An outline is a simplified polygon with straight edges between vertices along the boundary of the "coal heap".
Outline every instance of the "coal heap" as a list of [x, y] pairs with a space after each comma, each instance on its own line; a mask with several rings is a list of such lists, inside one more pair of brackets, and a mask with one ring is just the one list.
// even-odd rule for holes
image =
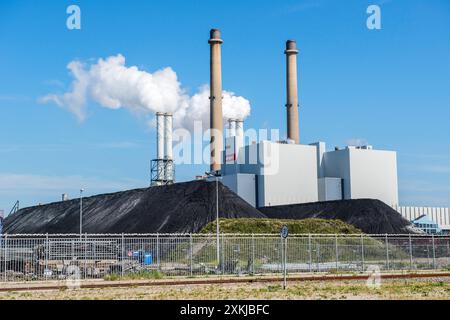
[[[104, 194], [83, 198], [83, 232], [90, 233], [197, 233], [208, 223], [215, 220], [216, 204], [216, 194], [215, 183], [201, 180], [163, 186], [130, 190], [116, 193]], [[295, 219], [317, 218], [328, 219], [339, 219], [356, 227], [366, 233], [376, 234], [411, 233], [417, 232], [410, 223], [396, 211], [379, 200], [368, 199], [346, 200], [254, 208], [219, 181], [219, 210], [221, 218], [264, 218]], [[12, 234], [23, 233], [79, 233], [79, 199], [25, 208], [6, 218], [4, 222], [4, 232]]]
[[360, 229], [365, 233], [372, 234], [395, 234], [418, 233], [410, 222], [401, 216], [398, 212], [379, 200], [369, 199], [355, 199], [349, 200], [330, 201], [299, 204], [278, 206], [264, 207], [259, 208], [260, 211], [270, 218], [293, 219], [319, 218], [326, 219], [339, 219]]
[[[215, 220], [216, 204], [216, 195], [215, 182], [201, 181], [193, 181], [183, 183], [105, 194], [83, 198], [83, 233], [182, 233], [197, 232], [208, 223]], [[6, 218], [4, 232], [12, 234], [23, 233], [79, 233], [79, 199], [72, 200], [25, 208]], [[228, 188], [219, 182], [219, 207], [220, 217], [227, 218], [251, 217], [256, 218], [265, 216], [242, 199]]]

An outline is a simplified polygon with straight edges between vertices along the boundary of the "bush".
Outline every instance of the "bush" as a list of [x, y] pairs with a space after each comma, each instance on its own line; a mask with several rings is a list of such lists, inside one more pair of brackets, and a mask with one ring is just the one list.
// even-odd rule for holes
[[137, 272], [125, 273], [123, 277], [122, 278], [120, 274], [114, 273], [107, 275], [103, 278], [107, 281], [128, 280], [134, 280], [155, 279], [160, 279], [163, 277], [162, 273], [158, 270], [143, 270]]
[[[290, 235], [291, 234], [362, 234], [361, 230], [340, 220], [318, 219], [312, 218], [300, 220], [292, 219], [249, 218], [224, 219], [222, 218], [219, 220], [221, 233], [239, 233], [256, 234], [260, 233], [271, 234], [279, 234], [283, 225], [288, 225]], [[214, 233], [216, 229], [216, 220], [206, 225], [199, 233]]]

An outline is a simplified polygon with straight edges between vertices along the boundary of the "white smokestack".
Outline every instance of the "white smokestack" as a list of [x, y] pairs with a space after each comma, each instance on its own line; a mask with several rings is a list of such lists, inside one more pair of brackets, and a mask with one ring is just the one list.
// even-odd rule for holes
[[165, 133], [165, 115], [162, 113], [158, 112], [156, 115], [157, 129], [157, 159], [164, 159], [165, 149], [164, 137]]
[[165, 117], [163, 113], [158, 112], [156, 115], [157, 125], [157, 161], [158, 159], [157, 168], [157, 180], [161, 182], [164, 178], [164, 166], [162, 161], [158, 161], [164, 159], [165, 149], [164, 137], [165, 133]]
[[229, 119], [228, 122], [228, 137], [232, 137], [236, 136], [236, 120], [232, 119]]
[[167, 159], [172, 160], [173, 158], [172, 146], [173, 142], [172, 131], [173, 133], [173, 125], [172, 114], [167, 113], [164, 115], [165, 121], [164, 135], [165, 151], [164, 158]]
[[173, 118], [172, 114], [168, 113], [164, 114], [165, 120], [165, 129], [164, 133], [165, 147], [165, 151], [164, 158], [169, 161], [166, 163], [165, 170], [165, 178], [166, 182], [175, 180], [174, 179], [173, 169], [173, 148], [172, 150], [173, 142]]
[[236, 130], [235, 128], [236, 134], [236, 149], [237, 159], [238, 157], [239, 151], [244, 145], [244, 135], [243, 120], [236, 120], [235, 122]]

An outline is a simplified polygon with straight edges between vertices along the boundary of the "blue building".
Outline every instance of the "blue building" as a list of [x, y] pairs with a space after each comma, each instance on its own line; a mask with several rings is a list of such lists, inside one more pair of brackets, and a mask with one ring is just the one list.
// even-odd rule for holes
[[431, 219], [426, 215], [422, 215], [420, 216], [411, 222], [416, 226], [416, 227], [424, 231], [428, 234], [440, 234], [442, 231], [438, 224]]

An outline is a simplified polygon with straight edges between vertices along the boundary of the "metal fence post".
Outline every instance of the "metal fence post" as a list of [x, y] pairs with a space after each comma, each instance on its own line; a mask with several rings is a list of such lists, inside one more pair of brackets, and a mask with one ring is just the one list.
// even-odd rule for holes
[[312, 272], [312, 243], [311, 234], [309, 234], [308, 237], [308, 243], [309, 259], [309, 272]]
[[284, 251], [283, 238], [280, 234], [280, 255], [279, 253], [278, 257], [280, 260], [279, 266], [281, 267], [280, 272], [283, 273], [284, 271]]
[[366, 270], [365, 269], [365, 265], [364, 248], [364, 237], [362, 233], [361, 235], [361, 257], [362, 267], [362, 271]]
[[156, 241], [157, 249], [156, 247], [157, 253], [157, 262], [158, 270], [161, 270], [160, 257], [160, 242], [159, 233], [157, 233], [157, 237]]
[[391, 269], [390, 268], [389, 255], [389, 247], [388, 236], [389, 235], [385, 234], [385, 238], [386, 254], [386, 260], [387, 270]]
[[48, 269], [49, 251], [48, 234], [49, 233], [46, 233], [45, 250], [45, 268], [44, 272], [45, 276], [45, 279], [47, 279], [48, 275]]
[[124, 256], [125, 258], [124, 251], [124, 233], [122, 233], [121, 238], [121, 269], [121, 278], [124, 278], [124, 263], [125, 265]]
[[221, 264], [222, 274], [225, 274], [225, 266], [224, 262], [225, 256], [224, 249], [225, 247], [224, 236], [225, 235], [221, 234], [221, 243], [220, 247], [221, 253]]
[[284, 257], [283, 262], [284, 268], [284, 274], [283, 289], [286, 289], [287, 285], [287, 237], [283, 239], [284, 243]]
[[433, 269], [436, 269], [436, 256], [435, 243], [435, 239], [433, 234], [432, 237], [432, 244], [433, 260]]
[[87, 277], [87, 262], [88, 248], [88, 244], [87, 233], [85, 233], [85, 244], [84, 261], [84, 279], [88, 278]]
[[336, 271], [340, 270], [339, 269], [339, 261], [338, 244], [338, 237], [336, 233], [335, 235], [335, 245], [336, 261]]
[[6, 234], [4, 238], [4, 280], [6, 283], [7, 279], [7, 264], [8, 246], [8, 235]]
[[255, 243], [254, 234], [252, 234], [252, 247], [251, 264], [251, 273], [254, 274], [255, 272], [254, 266], [255, 256]]
[[409, 244], [410, 260], [410, 270], [414, 269], [413, 268], [413, 252], [412, 241], [411, 234], [409, 234]]
[[190, 252], [189, 250], [190, 258], [190, 275], [192, 278], [193, 274], [193, 237], [191, 232], [190, 235]]

